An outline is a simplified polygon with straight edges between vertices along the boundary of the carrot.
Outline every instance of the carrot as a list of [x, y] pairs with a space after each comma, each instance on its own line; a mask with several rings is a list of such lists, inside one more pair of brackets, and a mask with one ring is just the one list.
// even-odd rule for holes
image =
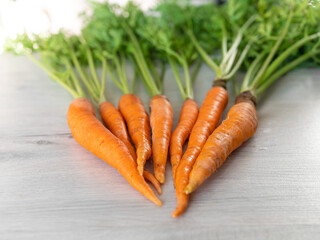
[[124, 120], [121, 114], [118, 110], [112, 103], [105, 101], [99, 105], [99, 109], [101, 117], [108, 129], [126, 145], [132, 157], [135, 159], [137, 158], [135, 150], [131, 143], [129, 138]]
[[154, 187], [160, 196], [162, 193], [161, 186], [159, 182], [154, 176], [154, 175], [149, 172], [145, 170], [144, 169], [143, 176], [143, 177], [151, 183]]
[[[106, 101], [104, 101], [99, 105], [99, 109], [101, 117], [108, 129], [126, 145], [131, 155], [135, 160], [137, 159], [134, 147], [132, 145], [129, 138], [126, 127], [125, 122], [121, 114], [117, 108], [111, 103]], [[144, 169], [143, 175], [145, 179], [152, 183], [155, 188], [160, 195], [162, 193], [160, 184], [154, 176], [150, 173], [145, 170]]]
[[162, 205], [161, 201], [157, 198], [144, 179], [139, 173], [135, 162], [126, 146], [120, 139], [116, 137], [107, 129], [103, 125], [96, 117], [93, 105], [85, 98], [77, 98], [70, 104], [67, 115], [67, 119], [72, 135], [79, 144], [98, 157], [105, 161], [113, 167], [117, 169], [130, 184], [147, 198], [159, 206]]
[[141, 175], [143, 174], [144, 166], [146, 162], [151, 156], [151, 150], [150, 131], [149, 118], [139, 97], [133, 94], [124, 94], [119, 101], [119, 109], [127, 124], [130, 136], [136, 148], [137, 162], [138, 166], [138, 170]]
[[192, 192], [220, 167], [225, 161], [229, 154], [237, 148], [254, 134], [257, 128], [258, 122], [257, 114], [255, 106], [251, 100], [242, 98], [238, 98], [236, 103], [230, 110], [225, 121], [211, 134], [195, 162], [189, 177], [189, 183], [185, 189], [185, 193], [189, 194]]
[[170, 143], [170, 157], [172, 168], [173, 179], [175, 179], [175, 175], [176, 169], [181, 159], [183, 152], [183, 146], [185, 142], [189, 136], [192, 129], [197, 119], [198, 113], [198, 106], [196, 102], [192, 99], [186, 99], [184, 102], [180, 115], [179, 121], [177, 126], [173, 132], [172, 135]]
[[157, 180], [163, 185], [165, 178], [165, 168], [168, 155], [168, 150], [170, 139], [171, 131], [173, 123], [173, 111], [170, 103], [168, 99], [163, 95], [155, 95], [150, 101], [150, 121], [152, 132], [152, 153], [154, 165], [154, 173]]
[[299, 40], [283, 52], [279, 54], [279, 49], [289, 30], [293, 15], [293, 10], [291, 9], [283, 29], [281, 29], [280, 34], [271, 49], [268, 49], [269, 55], [264, 54], [268, 51], [263, 51], [257, 56], [250, 66], [244, 79], [241, 86], [241, 92], [236, 99], [236, 103], [230, 110], [225, 121], [215, 130], [208, 140], [197, 159], [189, 176], [189, 182], [185, 189], [185, 193], [189, 194], [193, 191], [222, 165], [230, 153], [238, 147], [255, 133], [258, 124], [257, 113], [255, 108], [256, 100], [267, 88], [271, 84], [280, 77], [304, 61], [317, 52], [307, 53], [283, 65], [285, 59], [286, 59], [306, 42], [311, 40], [315, 36], [311, 35]]
[[177, 200], [177, 206], [175, 210], [172, 215], [172, 217], [176, 217], [180, 215], [185, 209], [188, 203], [188, 195], [185, 194], [184, 190], [188, 183], [189, 174], [195, 161], [199, 154], [207, 139], [212, 132], [217, 126], [221, 118], [223, 112], [227, 104], [228, 100], [228, 94], [226, 90], [222, 87], [214, 86], [207, 94], [203, 103], [200, 109], [198, 117], [196, 122], [191, 132], [189, 140], [188, 147], [179, 164], [176, 170], [175, 179], [176, 192]]

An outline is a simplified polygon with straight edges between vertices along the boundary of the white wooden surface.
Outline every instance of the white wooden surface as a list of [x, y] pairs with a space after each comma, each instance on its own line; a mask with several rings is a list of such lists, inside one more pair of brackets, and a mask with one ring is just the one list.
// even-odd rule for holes
[[[232, 155], [222, 168], [196, 192], [192, 196], [189, 208], [181, 218], [173, 219], [169, 216], [175, 207], [175, 196], [171, 178], [171, 166], [167, 167], [167, 180], [163, 188], [163, 207], [157, 207], [139, 194], [121, 177], [119, 173], [78, 145], [71, 136], [66, 121], [66, 116], [68, 105], [72, 99], [60, 86], [49, 80], [46, 74], [25, 57], [16, 57], [7, 54], [0, 56], [0, 240], [22, 239], [174, 239], [320, 239], [320, 79], [320, 69], [306, 69], [298, 70], [286, 76], [271, 88], [268, 95], [259, 102], [258, 111], [260, 121], [256, 135]], [[203, 68], [195, 86], [196, 99], [200, 105], [215, 75], [207, 68]], [[175, 85], [172, 80], [172, 75], [168, 72], [165, 85], [165, 91], [172, 103], [174, 110], [175, 123], [177, 122], [182, 101]], [[121, 94], [111, 83], [107, 92], [107, 98], [116, 104]], [[138, 92], [147, 106], [148, 98], [142, 87], [138, 86]]]

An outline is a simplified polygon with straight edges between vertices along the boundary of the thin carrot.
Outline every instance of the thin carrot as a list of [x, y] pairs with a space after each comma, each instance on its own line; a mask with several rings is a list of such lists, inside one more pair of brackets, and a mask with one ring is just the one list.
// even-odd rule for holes
[[[108, 129], [126, 145], [132, 157], [136, 160], [137, 158], [135, 150], [130, 141], [127, 131], [125, 122], [121, 114], [117, 108], [111, 103], [106, 101], [104, 101], [99, 105], [99, 109], [101, 117]], [[154, 176], [150, 173], [145, 170], [144, 169], [143, 175], [146, 180], [147, 180], [152, 184], [159, 194], [161, 194], [161, 188], [160, 184]]]
[[175, 210], [171, 216], [175, 217], [179, 216], [185, 209], [188, 203], [188, 195], [185, 194], [184, 190], [188, 183], [189, 174], [195, 161], [199, 154], [206, 141], [209, 136], [219, 123], [223, 112], [227, 104], [228, 100], [228, 94], [226, 90], [222, 87], [214, 86], [207, 94], [203, 103], [200, 109], [198, 117], [196, 122], [191, 132], [189, 140], [188, 147], [179, 164], [176, 170], [176, 176], [175, 181], [177, 201], [177, 206]]
[[104, 101], [99, 105], [99, 109], [101, 117], [108, 129], [126, 145], [132, 157], [135, 159], [137, 158], [135, 150], [131, 143], [129, 138], [124, 120], [121, 114], [117, 108], [111, 103], [106, 101]]
[[143, 177], [151, 183], [154, 187], [160, 196], [162, 194], [161, 185], [158, 180], [154, 177], [154, 175], [149, 172], [145, 170], [144, 169], [143, 176]]
[[170, 139], [171, 131], [173, 123], [173, 111], [170, 103], [168, 99], [163, 95], [155, 95], [150, 101], [150, 121], [152, 132], [152, 153], [154, 165], [154, 173], [157, 180], [163, 185], [165, 178], [165, 168], [167, 160], [168, 154], [168, 150]]
[[139, 97], [133, 94], [124, 94], [119, 101], [119, 109], [127, 124], [130, 136], [136, 148], [137, 162], [138, 166], [138, 170], [141, 175], [143, 174], [144, 166], [146, 162], [151, 156], [151, 151], [150, 130], [149, 119], [148, 115], [145, 110], [142, 102]]
[[239, 51], [240, 42], [243, 37], [243, 33], [252, 23], [256, 19], [253, 15], [238, 31], [236, 36], [233, 40], [233, 43], [228, 50], [228, 46], [227, 33], [223, 21], [221, 26], [222, 30], [222, 57], [219, 64], [207, 53], [196, 38], [192, 30], [188, 30], [187, 33], [194, 46], [202, 58], [216, 73], [216, 80], [214, 81], [214, 85], [207, 95], [203, 104], [200, 109], [199, 115], [196, 123], [191, 133], [189, 141], [189, 145], [176, 171], [176, 177], [175, 181], [177, 200], [177, 206], [171, 217], [176, 217], [183, 213], [188, 203], [188, 195], [185, 194], [184, 190], [188, 183], [189, 174], [195, 161], [209, 136], [217, 126], [228, 101], [228, 95], [226, 89], [226, 83], [233, 77], [240, 67], [252, 44], [248, 42], [242, 51]]
[[192, 99], [186, 99], [184, 102], [180, 115], [179, 121], [177, 126], [173, 132], [171, 137], [170, 144], [170, 158], [172, 167], [173, 179], [175, 179], [175, 175], [176, 169], [181, 159], [183, 152], [183, 146], [185, 142], [189, 136], [194, 125], [197, 119], [198, 113], [198, 106], [196, 102]]
[[117, 169], [130, 184], [147, 198], [159, 206], [162, 205], [161, 201], [157, 198], [144, 179], [139, 173], [135, 162], [126, 146], [120, 139], [116, 137], [96, 118], [94, 108], [90, 101], [85, 98], [77, 98], [70, 104], [67, 115], [68, 124], [73, 136], [78, 143], [92, 153], [105, 161], [113, 167]]
[[155, 176], [160, 183], [164, 183], [165, 177], [165, 167], [167, 159], [168, 149], [170, 140], [171, 130], [173, 122], [173, 111], [170, 103], [166, 97], [162, 95], [162, 83], [164, 74], [161, 74], [162, 77], [156, 77], [149, 71], [154, 68], [155, 63], [143, 52], [137, 37], [127, 22], [123, 20], [122, 25], [129, 37], [132, 43], [132, 56], [138, 70], [140, 73], [142, 82], [143, 82], [147, 91], [151, 98], [149, 105], [150, 107], [150, 123], [152, 131], [152, 154], [154, 162], [154, 170]]
[[189, 177], [189, 183], [185, 189], [185, 193], [189, 194], [192, 192], [220, 167], [225, 161], [229, 154], [237, 148], [254, 134], [258, 125], [258, 121], [256, 109], [254, 103], [247, 98], [237, 98], [237, 102], [230, 110], [225, 121], [211, 134], [194, 164]]

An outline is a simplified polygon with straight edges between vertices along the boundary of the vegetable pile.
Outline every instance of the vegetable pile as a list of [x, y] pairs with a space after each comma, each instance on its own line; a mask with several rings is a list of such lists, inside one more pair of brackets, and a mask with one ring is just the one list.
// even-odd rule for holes
[[[82, 146], [118, 170], [129, 183], [147, 198], [161, 207], [161, 202], [146, 182], [150, 181], [160, 195], [162, 185], [165, 181], [165, 170], [168, 154], [172, 165], [172, 173], [178, 205], [171, 216], [176, 217], [182, 214], [188, 205], [189, 195], [193, 192], [224, 163], [227, 157], [244, 142], [253, 136], [258, 126], [256, 106], [261, 95], [266, 94], [268, 87], [285, 74], [302, 65], [315, 66], [320, 64], [320, 2], [305, 0], [249, 0], [239, 1], [231, 0], [221, 6], [212, 3], [196, 6], [190, 4], [167, 0], [159, 3], [154, 9], [144, 12], [133, 1], [122, 7], [116, 4], [91, 2], [92, 13], [82, 13], [83, 25], [81, 36], [69, 35], [63, 31], [56, 34], [32, 35], [23, 34], [7, 41], [6, 50], [18, 54], [25, 54], [45, 71], [55, 81], [68, 91], [74, 99], [70, 104], [67, 115], [67, 121], [74, 139]], [[171, 69], [184, 103], [181, 110], [178, 124], [173, 131], [173, 112], [169, 99], [164, 95], [163, 81], [167, 67]], [[202, 64], [207, 64], [217, 76], [199, 109], [195, 101], [192, 87]], [[105, 92], [107, 75], [123, 94], [119, 101], [118, 109], [106, 99]], [[150, 118], [141, 100], [134, 92], [136, 81], [141, 81], [150, 97]], [[232, 84], [237, 97], [225, 120], [220, 123], [224, 111], [228, 102], [228, 90]], [[144, 166], [151, 157], [153, 159], [154, 175], [145, 170]], [[130, 76], [126, 68], [128, 63], [134, 65], [134, 77]], [[242, 80], [236, 74], [240, 70], [247, 72]], [[95, 116], [95, 107], [99, 110], [102, 122]], [[186, 143], [187, 147], [183, 154], [183, 148]]]

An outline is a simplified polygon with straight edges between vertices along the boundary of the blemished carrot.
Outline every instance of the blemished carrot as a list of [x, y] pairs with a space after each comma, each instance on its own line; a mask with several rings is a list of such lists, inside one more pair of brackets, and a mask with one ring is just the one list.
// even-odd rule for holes
[[190, 172], [194, 163], [206, 141], [209, 136], [217, 126], [219, 123], [223, 112], [227, 104], [228, 100], [228, 94], [225, 88], [219, 86], [215, 86], [209, 90], [200, 109], [198, 117], [196, 122], [191, 132], [187, 149], [182, 158], [176, 170], [175, 179], [176, 192], [177, 202], [177, 206], [175, 210], [172, 214], [172, 217], [176, 217], [183, 213], [188, 204], [189, 196], [185, 194], [184, 190], [188, 183], [189, 175]]
[[181, 159], [183, 152], [183, 146], [185, 142], [189, 136], [192, 129], [197, 119], [198, 113], [198, 106], [196, 102], [192, 99], [186, 99], [184, 102], [180, 115], [179, 121], [176, 128], [175, 129], [172, 134], [170, 142], [170, 150], [169, 150], [172, 169], [173, 179], [175, 179], [175, 175], [176, 169]]
[[188, 195], [192, 192], [220, 167], [225, 161], [229, 154], [241, 145], [255, 133], [258, 125], [258, 121], [256, 109], [254, 103], [247, 99], [238, 100], [230, 110], [225, 121], [214, 131], [208, 139], [201, 152], [196, 160], [189, 177], [189, 182], [185, 190]]
[[157, 180], [162, 184], [164, 183], [165, 179], [165, 168], [168, 156], [168, 150], [170, 139], [173, 122], [173, 111], [170, 103], [168, 99], [163, 95], [155, 95], [150, 101], [150, 123], [152, 131], [152, 153], [154, 165], [154, 174]]
[[151, 156], [151, 147], [150, 126], [149, 119], [148, 115], [145, 110], [142, 102], [139, 97], [133, 94], [124, 94], [119, 101], [119, 109], [127, 124], [129, 133], [132, 140], [136, 148], [137, 161], [139, 174], [143, 175], [144, 166], [146, 162]]
[[[130, 141], [127, 131], [125, 122], [120, 112], [112, 103], [105, 101], [104, 101], [99, 105], [99, 109], [101, 117], [107, 128], [126, 145], [132, 157], [136, 160], [136, 155], [135, 150]], [[157, 190], [158, 194], [161, 194], [161, 188], [160, 184], [154, 176], [150, 173], [145, 170], [144, 170], [143, 174], [144, 178], [150, 182], [154, 187]]]
[[94, 107], [88, 99], [84, 98], [77, 98], [72, 101], [69, 107], [67, 115], [67, 121], [74, 139], [82, 146], [95, 155], [105, 161], [120, 172], [125, 179], [137, 190], [150, 200], [159, 206], [163, 205], [161, 202], [156, 196], [144, 179], [139, 173], [137, 169], [137, 165], [126, 146], [120, 139], [116, 137], [106, 128], [103, 125], [96, 117]]

